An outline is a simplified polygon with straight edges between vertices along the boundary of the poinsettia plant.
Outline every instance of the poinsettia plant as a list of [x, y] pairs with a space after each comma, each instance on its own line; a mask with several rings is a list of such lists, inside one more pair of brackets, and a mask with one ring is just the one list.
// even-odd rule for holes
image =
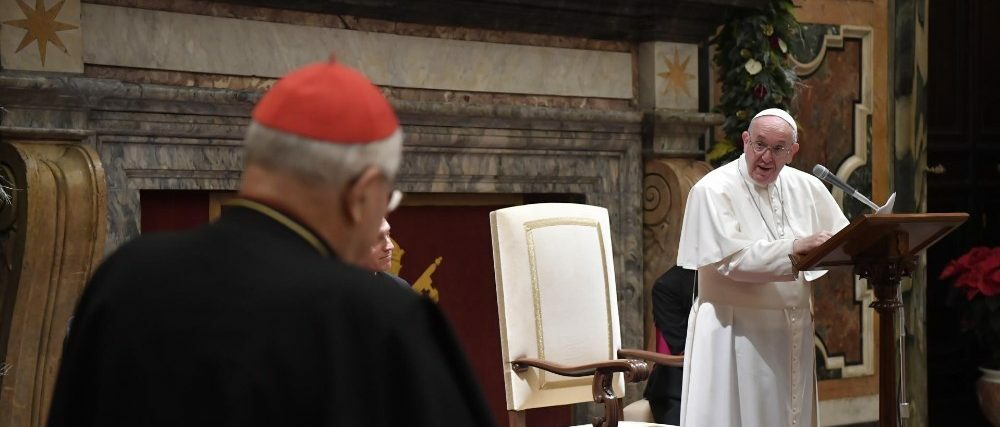
[[940, 279], [952, 279], [953, 286], [964, 294], [967, 318], [966, 326], [974, 332], [978, 340], [989, 352], [988, 368], [1000, 369], [1000, 247], [975, 247], [957, 259], [950, 262], [943, 270]]

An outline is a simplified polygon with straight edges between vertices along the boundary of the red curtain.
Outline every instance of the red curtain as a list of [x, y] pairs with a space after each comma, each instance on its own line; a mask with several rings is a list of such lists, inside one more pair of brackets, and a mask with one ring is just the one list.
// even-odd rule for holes
[[140, 231], [142, 233], [191, 229], [209, 222], [209, 201], [210, 191], [190, 190], [140, 190], [140, 197], [141, 214]]

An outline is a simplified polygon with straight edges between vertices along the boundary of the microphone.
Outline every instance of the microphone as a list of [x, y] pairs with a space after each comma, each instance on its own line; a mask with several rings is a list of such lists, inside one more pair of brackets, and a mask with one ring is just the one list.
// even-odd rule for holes
[[877, 211], [879, 210], [879, 206], [874, 203], [858, 191], [843, 181], [838, 177], [832, 173], [825, 167], [819, 164], [816, 164], [812, 171], [815, 176], [828, 183], [843, 190], [847, 194], [851, 196]]

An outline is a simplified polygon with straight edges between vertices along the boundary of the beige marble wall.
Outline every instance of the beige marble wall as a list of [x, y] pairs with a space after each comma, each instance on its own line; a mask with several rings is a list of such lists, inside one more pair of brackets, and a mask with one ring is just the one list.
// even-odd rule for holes
[[690, 110], [698, 110], [698, 45], [666, 42], [647, 42], [640, 44], [638, 52], [639, 76], [639, 102], [642, 107]]
[[[316, 27], [339, 28], [380, 33], [459, 40], [578, 49], [630, 52], [633, 44], [623, 40], [599, 40], [573, 36], [542, 34], [504, 30], [427, 24], [372, 18], [263, 7], [226, 2], [195, 0], [87, 0], [86, 3], [188, 14]], [[280, 3], [272, 2], [273, 7], [281, 7]]]
[[81, 31], [81, 5], [79, 0], [48, 1], [34, 2], [22, 0], [0, 0], [0, 66], [5, 70], [49, 71], [79, 73], [83, 71]]
[[406, 36], [332, 28], [311, 27], [98, 5], [84, 4], [83, 23], [87, 36], [84, 40], [84, 62], [91, 64], [165, 70], [177, 70], [230, 75], [277, 77], [301, 65], [326, 59], [333, 50], [339, 60], [362, 71], [377, 85], [431, 89], [594, 97], [623, 99], [633, 97], [632, 58], [630, 53], [590, 50], [542, 47]]
[[819, 412], [821, 419], [821, 426], [829, 426], [858, 425], [869, 422], [878, 418], [878, 397], [869, 395], [849, 398], [821, 401], [819, 405]]

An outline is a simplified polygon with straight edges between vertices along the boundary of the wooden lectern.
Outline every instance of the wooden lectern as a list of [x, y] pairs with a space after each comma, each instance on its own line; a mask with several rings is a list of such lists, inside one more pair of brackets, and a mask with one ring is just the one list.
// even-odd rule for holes
[[804, 256], [792, 256], [793, 264], [798, 271], [824, 269], [835, 266], [853, 266], [856, 274], [866, 279], [874, 290], [875, 300], [871, 305], [879, 314], [879, 427], [896, 427], [898, 423], [899, 403], [897, 397], [895, 330], [895, 315], [902, 305], [897, 296], [901, 277], [909, 275], [915, 267], [918, 254], [939, 240], [967, 220], [968, 213], [946, 213], [942, 214], [901, 214], [867, 215], [858, 218], [823, 244]]

